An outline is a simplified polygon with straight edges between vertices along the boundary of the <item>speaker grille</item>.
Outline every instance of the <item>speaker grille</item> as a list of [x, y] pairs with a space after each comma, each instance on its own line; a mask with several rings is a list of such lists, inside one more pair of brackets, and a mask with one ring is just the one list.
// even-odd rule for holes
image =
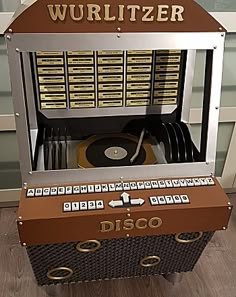
[[[101, 248], [92, 253], [81, 253], [76, 248], [77, 242], [43, 245], [27, 247], [27, 251], [31, 262], [34, 273], [39, 285], [84, 281], [98, 280], [160, 274], [169, 273], [191, 271], [209, 241], [215, 232], [205, 232], [199, 240], [191, 243], [185, 244], [178, 243], [175, 239], [175, 235], [167, 235], [125, 238], [105, 240], [101, 241]], [[66, 267], [73, 270], [72, 276], [63, 280], [52, 280], [47, 277], [47, 272], [59, 267]], [[160, 256], [160, 263], [152, 267], [141, 267], [140, 262], [145, 256]], [[200, 233], [186, 233], [181, 235], [181, 238], [190, 239], [197, 237]], [[55, 276], [63, 276], [64, 272], [59, 271]]]

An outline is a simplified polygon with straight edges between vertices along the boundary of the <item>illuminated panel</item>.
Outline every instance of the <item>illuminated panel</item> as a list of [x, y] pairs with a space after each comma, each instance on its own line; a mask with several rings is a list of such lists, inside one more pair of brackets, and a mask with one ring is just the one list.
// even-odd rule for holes
[[65, 65], [64, 56], [63, 52], [41, 52], [39, 51], [35, 53], [35, 62], [37, 70], [38, 89], [39, 95], [39, 105], [41, 109], [62, 109], [67, 107], [66, 89], [65, 74]]
[[70, 108], [73, 109], [88, 108], [92, 108], [96, 107], [95, 78], [95, 56], [94, 52], [89, 50], [83, 51], [68, 51], [67, 54], [68, 76], [69, 92], [69, 96]]
[[97, 79], [98, 101], [98, 107], [102, 108], [107, 107], [119, 107], [123, 105], [123, 84], [124, 78], [123, 80], [124, 74], [124, 52], [120, 50], [106, 50], [102, 51], [97, 51]]

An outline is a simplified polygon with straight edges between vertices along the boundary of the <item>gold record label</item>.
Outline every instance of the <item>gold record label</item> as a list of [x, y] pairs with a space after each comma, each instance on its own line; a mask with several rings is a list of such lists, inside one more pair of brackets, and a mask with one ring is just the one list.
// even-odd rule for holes
[[150, 81], [151, 79], [151, 74], [129, 74], [131, 75], [127, 75], [127, 81]]
[[39, 88], [40, 88], [40, 92], [61, 92], [65, 91], [65, 86], [63, 85], [40, 85]]
[[165, 89], [178, 88], [178, 81], [174, 82], [155, 82], [154, 84], [154, 88], [157, 89]]
[[148, 57], [142, 56], [141, 57], [137, 56], [131, 57], [133, 56], [128, 56], [127, 58], [127, 62], [130, 63], [137, 64], [148, 63], [152, 63], [152, 56]]
[[102, 92], [98, 93], [99, 100], [100, 99], [111, 99], [122, 98], [123, 93], [121, 92]]
[[128, 97], [126, 98], [145, 98], [150, 97], [150, 91], [137, 91], [133, 92], [127, 92], [126, 96]]
[[56, 52], [58, 51], [47, 52], [49, 51], [37, 51], [36, 54], [38, 56], [62, 56], [63, 54], [63, 52], [62, 51]]
[[40, 96], [40, 100], [48, 100], [53, 101], [64, 100], [66, 99], [66, 95], [64, 94], [52, 94], [54, 93], [47, 94], [41, 93]]
[[98, 69], [98, 73], [115, 73], [119, 72], [117, 73], [123, 72], [123, 66], [99, 66]]
[[94, 82], [94, 76], [92, 75], [88, 75], [84, 76], [86, 75], [82, 76], [83, 75], [76, 76], [70, 75], [69, 78], [69, 82], [79, 83], [86, 82]]
[[113, 100], [111, 101], [107, 100], [105, 101], [99, 100], [99, 107], [118, 107], [122, 106], [123, 102], [122, 104], [122, 100]]
[[61, 102], [49, 103], [41, 102], [41, 109], [57, 109], [66, 108], [66, 102]]
[[39, 79], [39, 83], [64, 83], [65, 81], [65, 80], [64, 76], [39, 76], [38, 79]]
[[76, 65], [90, 65], [94, 63], [94, 58], [92, 57], [75, 57], [71, 58], [68, 58], [68, 64], [71, 65], [75, 64]]
[[75, 56], [80, 56], [89, 55], [93, 55], [93, 51], [91, 50], [86, 50], [82, 51], [69, 51], [68, 50], [67, 55], [72, 56], [72, 55]]
[[37, 65], [63, 65], [64, 63], [64, 59], [62, 58], [37, 58]]
[[98, 82], [108, 82], [112, 81], [115, 82], [119, 81], [123, 81], [123, 75], [99, 75], [98, 78]]
[[123, 62], [123, 57], [99, 57], [98, 60], [98, 64], [122, 64]]
[[142, 72], [140, 73], [145, 72], [151, 72], [152, 65], [151, 67], [151, 65], [149, 66], [144, 65], [141, 65], [137, 66], [127, 66], [127, 72]]
[[155, 80], [175, 80], [179, 79], [179, 73], [157, 73], [155, 76]]
[[123, 55], [123, 51], [121, 50], [100, 50], [99, 52], [98, 50], [98, 55]]
[[93, 93], [70, 93], [70, 100], [74, 100], [79, 99], [83, 100], [86, 99], [95, 99], [95, 94]]
[[122, 90], [123, 86], [123, 84], [111, 83], [113, 84], [100, 84], [102, 83], [98, 84], [98, 90], [114, 91], [115, 90]]
[[38, 74], [64, 74], [64, 67], [39, 67], [37, 68], [38, 70]]
[[160, 99], [161, 98], [157, 99], [154, 98], [153, 103], [155, 105], [173, 105], [177, 103], [177, 99], [176, 98], [172, 98]]
[[132, 89], [130, 90], [135, 89], [139, 90], [144, 89], [150, 89], [151, 85], [151, 83], [127, 83], [127, 88], [128, 90]]
[[156, 54], [181, 54], [181, 50], [158, 50], [157, 49]]
[[76, 74], [84, 74], [89, 73], [87, 74], [94, 73], [94, 67], [85, 67], [79, 66], [81, 67], [68, 67], [68, 69], [69, 73]]
[[93, 101], [78, 101], [80, 102], [76, 101], [78, 102], [70, 102], [70, 108], [88, 108], [95, 107], [95, 102]]
[[163, 63], [172, 63], [176, 62], [174, 63], [179, 63], [181, 59], [181, 57], [179, 56], [175, 56], [171, 55], [173, 56], [157, 56], [156, 58], [156, 62]]
[[166, 72], [173, 71], [179, 71], [180, 69], [180, 65], [175, 65], [169, 64], [167, 65], [157, 65], [155, 69], [157, 71], [168, 71]]
[[81, 84], [79, 85], [70, 85], [69, 88], [70, 91], [94, 91], [95, 87], [94, 84]]
[[177, 90], [155, 90], [154, 93], [154, 97], [166, 97], [177, 96], [178, 92]]
[[109, 232], [113, 231], [117, 232], [125, 230], [126, 231], [130, 231], [134, 229], [143, 230], [149, 228], [154, 229], [159, 228], [162, 224], [162, 219], [158, 217], [153, 217], [149, 219], [143, 218], [139, 218], [136, 220], [130, 218], [128, 219], [123, 220], [107, 221], [101, 221], [100, 224], [100, 232], [104, 233], [105, 232]]
[[137, 99], [135, 100], [126, 100], [126, 106], [145, 106], [150, 105], [150, 100], [148, 99]]
[[152, 55], [152, 50], [128, 50], [127, 53], [129, 55], [142, 55], [143, 54], [148, 55]]

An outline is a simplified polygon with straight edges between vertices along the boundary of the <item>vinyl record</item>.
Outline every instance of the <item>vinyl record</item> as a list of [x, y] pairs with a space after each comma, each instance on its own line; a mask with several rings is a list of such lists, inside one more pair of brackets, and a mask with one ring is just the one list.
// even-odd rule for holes
[[163, 148], [166, 160], [168, 163], [172, 163], [173, 162], [172, 149], [171, 138], [168, 130], [165, 123], [162, 123], [161, 133], [160, 140], [160, 144]]
[[179, 154], [180, 162], [186, 162], [187, 160], [187, 156], [185, 140], [184, 135], [181, 128], [178, 123], [172, 123], [172, 125], [175, 130], [175, 132], [177, 136], [178, 142]]
[[131, 160], [136, 151], [139, 139], [135, 136], [127, 134], [121, 133], [120, 134], [116, 134], [93, 136], [90, 137], [78, 145], [78, 167], [82, 168], [103, 167], [108, 167], [127, 166], [148, 164], [152, 164], [156, 163], [156, 159], [153, 153], [150, 145], [147, 140], [144, 140], [140, 149], [139, 153], [137, 157], [132, 164]]
[[186, 148], [187, 156], [187, 162], [192, 162], [194, 161], [193, 152], [193, 147], [190, 133], [188, 128], [186, 124], [182, 122], [179, 123], [179, 124], [181, 128], [184, 135]]
[[179, 162], [180, 158], [179, 156], [179, 152], [178, 141], [177, 136], [173, 127], [171, 123], [166, 123], [166, 126], [170, 136], [172, 152], [172, 161], [175, 162]]

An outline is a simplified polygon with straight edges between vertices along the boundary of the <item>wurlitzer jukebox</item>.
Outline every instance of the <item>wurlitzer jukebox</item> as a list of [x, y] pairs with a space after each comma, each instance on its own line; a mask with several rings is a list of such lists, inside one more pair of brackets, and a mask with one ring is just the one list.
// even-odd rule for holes
[[[123, 2], [97, 0], [93, 2], [69, 0], [40, 0], [25, 3], [16, 14], [6, 32], [23, 185], [17, 221], [21, 244], [26, 248], [38, 285], [162, 274], [167, 275], [180, 272], [191, 271], [216, 230], [226, 230], [232, 207], [227, 197], [214, 176], [217, 134], [225, 34], [225, 29], [196, 3], [189, 0], [157, 0], [139, 1], [131, 0]], [[192, 90], [196, 51], [203, 55], [205, 65], [203, 73], [204, 89], [202, 97], [202, 123], [199, 143], [194, 141], [189, 123]]]

